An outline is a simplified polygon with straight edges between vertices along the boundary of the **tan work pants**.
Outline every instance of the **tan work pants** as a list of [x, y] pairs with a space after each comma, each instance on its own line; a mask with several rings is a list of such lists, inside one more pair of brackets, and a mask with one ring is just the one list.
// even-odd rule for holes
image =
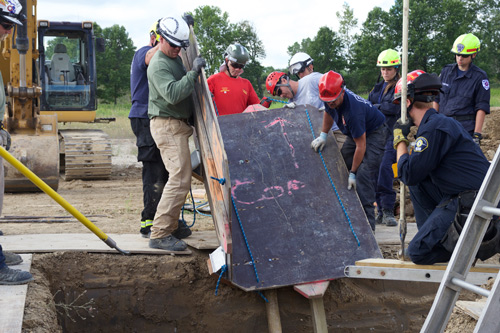
[[163, 238], [167, 236], [177, 229], [180, 212], [191, 186], [191, 173], [192, 175], [190, 152], [188, 140], [194, 130], [184, 121], [173, 118], [155, 117], [150, 122], [151, 135], [160, 151], [165, 167], [169, 173], [169, 179], [164, 189], [156, 212], [151, 230], [151, 239]]

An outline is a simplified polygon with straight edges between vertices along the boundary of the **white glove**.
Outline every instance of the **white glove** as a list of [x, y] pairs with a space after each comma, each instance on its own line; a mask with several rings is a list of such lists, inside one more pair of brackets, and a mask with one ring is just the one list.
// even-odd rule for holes
[[313, 140], [311, 144], [311, 148], [315, 150], [316, 152], [321, 151], [324, 147], [326, 143], [327, 137], [327, 133], [323, 132], [321, 132], [320, 136]]
[[284, 105], [284, 108], [288, 108], [293, 109], [297, 106], [296, 105], [294, 102], [290, 102], [292, 103], [288, 103]]
[[349, 173], [348, 184], [348, 188], [346, 189], [351, 190], [351, 188], [357, 189], [356, 188], [356, 174], [352, 172]]

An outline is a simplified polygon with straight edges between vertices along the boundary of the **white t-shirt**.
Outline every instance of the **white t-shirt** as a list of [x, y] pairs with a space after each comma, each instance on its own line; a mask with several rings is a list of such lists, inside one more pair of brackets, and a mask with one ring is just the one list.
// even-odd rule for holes
[[[320, 108], [324, 106], [324, 102], [319, 98], [319, 90], [318, 85], [321, 78], [323, 74], [316, 72], [310, 74], [299, 79], [297, 92], [293, 98], [288, 101], [293, 102], [298, 105], [309, 104], [316, 107], [316, 108]], [[334, 121], [332, 128], [333, 131], [340, 129]]]

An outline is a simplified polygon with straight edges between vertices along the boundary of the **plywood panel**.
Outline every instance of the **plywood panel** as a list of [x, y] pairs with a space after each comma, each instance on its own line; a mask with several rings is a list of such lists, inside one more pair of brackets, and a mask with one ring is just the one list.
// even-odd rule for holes
[[[360, 259], [382, 257], [355, 190], [347, 190], [348, 172], [334, 139], [330, 136], [322, 155], [334, 185], [330, 182], [320, 155], [310, 148], [310, 143], [318, 133], [312, 134], [311, 128], [317, 131], [321, 128], [323, 113], [312, 106], [300, 106], [294, 109], [279, 109], [223, 116], [218, 119], [227, 156], [230, 174], [232, 195], [246, 236], [246, 242], [234, 210], [232, 214], [233, 254], [231, 258], [231, 281], [245, 290], [264, 289], [343, 277], [345, 267]], [[259, 278], [258, 283], [245, 241], [252, 251]], [[346, 213], [360, 242], [359, 246], [350, 228]]]

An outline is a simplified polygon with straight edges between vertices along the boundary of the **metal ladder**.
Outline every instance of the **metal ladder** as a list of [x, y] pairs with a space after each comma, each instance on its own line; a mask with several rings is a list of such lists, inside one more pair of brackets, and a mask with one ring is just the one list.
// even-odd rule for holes
[[474, 331], [484, 333], [489, 332], [496, 333], [500, 332], [500, 320], [498, 320], [500, 312], [500, 272], [498, 275], [491, 291], [487, 290], [464, 281], [474, 261], [475, 257], [492, 216], [500, 214], [500, 209], [496, 208], [500, 198], [500, 169], [498, 164], [500, 157], [500, 146], [494, 157], [471, 210], [449, 263], [428, 316], [420, 332], [432, 333], [443, 332], [446, 327], [461, 290], [465, 289], [488, 298]]

